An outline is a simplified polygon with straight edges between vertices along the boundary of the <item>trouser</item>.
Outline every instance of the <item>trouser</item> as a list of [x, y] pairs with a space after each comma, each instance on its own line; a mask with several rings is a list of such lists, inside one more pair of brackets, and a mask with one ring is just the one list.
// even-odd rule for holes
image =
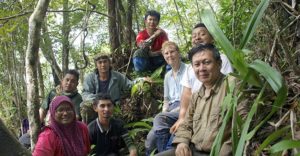
[[171, 126], [177, 121], [179, 113], [177, 112], [163, 112], [156, 115], [153, 122], [153, 127], [149, 133], [148, 133], [146, 141], [145, 140], [146, 154], [147, 156], [151, 154], [151, 153], [155, 148], [156, 145], [158, 152], [162, 152], [162, 151], [166, 150], [169, 139], [171, 134], [169, 132]]
[[133, 56], [133, 62], [135, 71], [139, 72], [143, 72], [148, 70], [153, 71], [155, 70], [166, 63], [162, 55], [157, 56], [153, 56], [151, 57], [146, 54], [148, 53], [147, 49], [140, 49], [136, 50]]
[[[190, 149], [192, 153], [192, 156], [209, 156], [209, 153], [205, 152], [198, 151], [193, 145], [190, 145]], [[168, 150], [157, 154], [154, 156], [175, 156], [175, 154], [176, 148], [175, 148]]]

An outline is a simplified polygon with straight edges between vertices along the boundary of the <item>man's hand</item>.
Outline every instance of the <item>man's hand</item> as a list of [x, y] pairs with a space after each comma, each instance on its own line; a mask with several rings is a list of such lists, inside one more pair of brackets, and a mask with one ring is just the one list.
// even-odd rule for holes
[[165, 31], [161, 29], [157, 29], [154, 33], [155, 37], [156, 37], [163, 33]]
[[175, 153], [176, 156], [192, 156], [192, 154], [191, 150], [187, 144], [185, 143], [179, 143], [177, 146]]
[[181, 123], [183, 123], [184, 120], [182, 119], [178, 119], [173, 125], [170, 129], [170, 133], [173, 134], [176, 132]]
[[138, 154], [137, 155], [137, 150], [135, 149], [131, 149], [130, 152], [130, 154], [128, 155], [133, 156], [137, 156]]
[[151, 77], [147, 76], [148, 77], [144, 77], [143, 80], [146, 82], [153, 83], [153, 81]]

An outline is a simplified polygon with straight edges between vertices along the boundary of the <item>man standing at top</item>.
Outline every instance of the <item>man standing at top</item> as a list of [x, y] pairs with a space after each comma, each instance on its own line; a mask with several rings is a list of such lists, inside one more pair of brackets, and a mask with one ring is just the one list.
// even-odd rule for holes
[[158, 28], [158, 26], [160, 19], [160, 13], [156, 11], [152, 10], [150, 10], [145, 14], [145, 18], [144, 19], [146, 28], [142, 31], [138, 33], [136, 40], [137, 45], [139, 48], [133, 55], [133, 62], [135, 70], [135, 71], [139, 72], [148, 71], [153, 71], [162, 65], [166, 63], [162, 55], [161, 50], [163, 42], [167, 41], [168, 37], [165, 31], [160, 28]]

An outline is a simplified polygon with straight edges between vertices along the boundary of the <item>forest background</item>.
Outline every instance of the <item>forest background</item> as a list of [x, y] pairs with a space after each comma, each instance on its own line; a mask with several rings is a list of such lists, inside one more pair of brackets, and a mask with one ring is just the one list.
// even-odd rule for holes
[[[235, 149], [237, 156], [246, 149], [259, 153], [266, 149], [274, 153], [296, 147], [300, 147], [300, 142], [294, 141], [299, 139], [298, 129], [299, 100], [300, 88], [299, 81], [300, 71], [299, 67], [300, 61], [300, 5], [298, 1], [294, 0], [259, 1], [231, 0], [200, 1], [196, 0], [168, 0], [164, 1], [146, 0], [57, 0], [53, 1], [45, 0], [39, 0], [40, 5], [44, 4], [40, 11], [33, 13], [34, 9], [38, 10], [38, 2], [31, 0], [1, 0], [0, 5], [0, 90], [2, 94], [0, 98], [0, 117], [6, 127], [12, 131], [15, 136], [19, 136], [22, 119], [30, 117], [30, 126], [35, 129], [39, 129], [39, 124], [37, 111], [40, 102], [51, 89], [58, 84], [61, 76], [68, 69], [74, 68], [79, 70], [81, 75], [80, 81], [82, 85], [84, 75], [94, 69], [93, 56], [100, 52], [108, 52], [112, 55], [114, 69], [127, 74], [131, 78], [135, 77], [129, 64], [132, 52], [135, 48], [135, 38], [137, 33], [144, 28], [144, 14], [147, 10], [154, 9], [161, 13], [160, 27], [166, 30], [171, 40], [179, 44], [183, 57], [191, 47], [191, 28], [200, 21], [204, 22], [217, 41], [216, 43], [229, 58], [236, 70], [235, 74], [248, 85], [247, 91], [252, 93], [247, 98], [252, 99], [253, 113], [247, 120], [248, 126], [243, 125], [237, 121], [239, 133]], [[258, 108], [271, 109], [269, 114], [259, 112]], [[30, 35], [36, 26], [40, 34]], [[288, 142], [283, 142], [284, 148], [278, 149], [278, 147], [282, 147], [281, 140]], [[227, 117], [235, 116], [232, 112]], [[34, 142], [37, 137], [32, 137]], [[237, 148], [247, 146], [249, 148]], [[215, 145], [216, 151], [219, 146]], [[286, 131], [288, 135], [283, 135]]]

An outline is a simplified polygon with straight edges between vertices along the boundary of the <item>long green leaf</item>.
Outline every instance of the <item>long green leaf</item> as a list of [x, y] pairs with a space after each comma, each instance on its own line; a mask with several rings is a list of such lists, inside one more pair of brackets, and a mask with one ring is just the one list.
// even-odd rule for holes
[[[211, 156], [217, 156], [221, 148], [221, 145], [226, 126], [232, 116], [233, 110], [235, 105], [237, 104], [233, 102], [237, 102], [236, 97], [233, 96], [234, 89], [235, 87], [235, 83], [229, 83], [229, 81], [227, 81], [227, 84], [229, 84], [227, 90], [227, 94], [224, 99], [222, 104], [221, 105], [221, 112], [222, 124], [216, 137], [213, 143], [211, 152], [210, 153]], [[226, 111], [226, 115], [225, 113]]]
[[252, 68], [260, 73], [268, 82], [272, 88], [277, 94], [279, 90], [282, 87], [283, 83], [283, 79], [280, 73], [276, 70], [270, 66], [266, 63], [260, 60], [255, 60], [251, 65], [250, 63], [249, 67]]
[[248, 140], [251, 139], [260, 127], [271, 118], [274, 113], [278, 111], [277, 110], [281, 108], [283, 104], [284, 104], [287, 97], [287, 87], [284, 85], [279, 91], [273, 105], [272, 104], [272, 109], [270, 113], [250, 132], [248, 133], [247, 138]]
[[263, 16], [264, 12], [268, 6], [269, 4], [269, 0], [262, 0], [261, 2], [252, 16], [252, 17], [248, 25], [244, 34], [239, 48], [242, 49], [245, 47], [245, 46], [249, 41], [252, 37], [260, 21]]
[[255, 155], [260, 155], [260, 154], [264, 148], [266, 148], [271, 143], [281, 137], [283, 137], [281, 136], [287, 133], [287, 130], [289, 130], [290, 126], [285, 126], [287, 127], [281, 128], [281, 129], [274, 132], [267, 137], [255, 152], [257, 154]]
[[254, 115], [257, 111], [258, 105], [264, 92], [267, 85], [267, 83], [265, 83], [265, 84], [261, 90], [259, 94], [255, 100], [254, 103], [251, 108], [250, 112], [248, 114], [245, 122], [243, 128], [239, 142], [237, 148], [235, 155], [236, 156], [242, 156], [243, 154], [244, 146], [247, 139], [247, 135], [250, 125], [251, 122]]
[[[243, 53], [241, 50], [237, 50], [233, 47], [231, 43], [219, 27], [211, 10], [204, 10], [202, 14], [201, 13], [201, 18], [203, 22], [206, 26], [210, 33], [221, 47], [226, 55], [229, 59], [235, 69], [238, 71], [242, 78], [246, 76], [248, 72], [248, 65], [246, 61]], [[261, 85], [257, 79], [255, 74], [251, 75], [250, 74], [249, 83], [256, 86], [260, 86]]]
[[234, 53], [235, 49], [232, 45], [231, 43], [219, 27], [215, 19], [214, 15], [211, 10], [204, 10], [201, 15], [201, 18], [206, 27], [209, 31], [210, 33], [214, 38], [217, 42], [222, 48], [227, 56], [230, 60], [233, 60], [234, 56], [233, 55], [233, 51]]
[[271, 153], [275, 153], [285, 150], [295, 148], [300, 148], [300, 141], [290, 140], [284, 140], [274, 145], [270, 148]]

